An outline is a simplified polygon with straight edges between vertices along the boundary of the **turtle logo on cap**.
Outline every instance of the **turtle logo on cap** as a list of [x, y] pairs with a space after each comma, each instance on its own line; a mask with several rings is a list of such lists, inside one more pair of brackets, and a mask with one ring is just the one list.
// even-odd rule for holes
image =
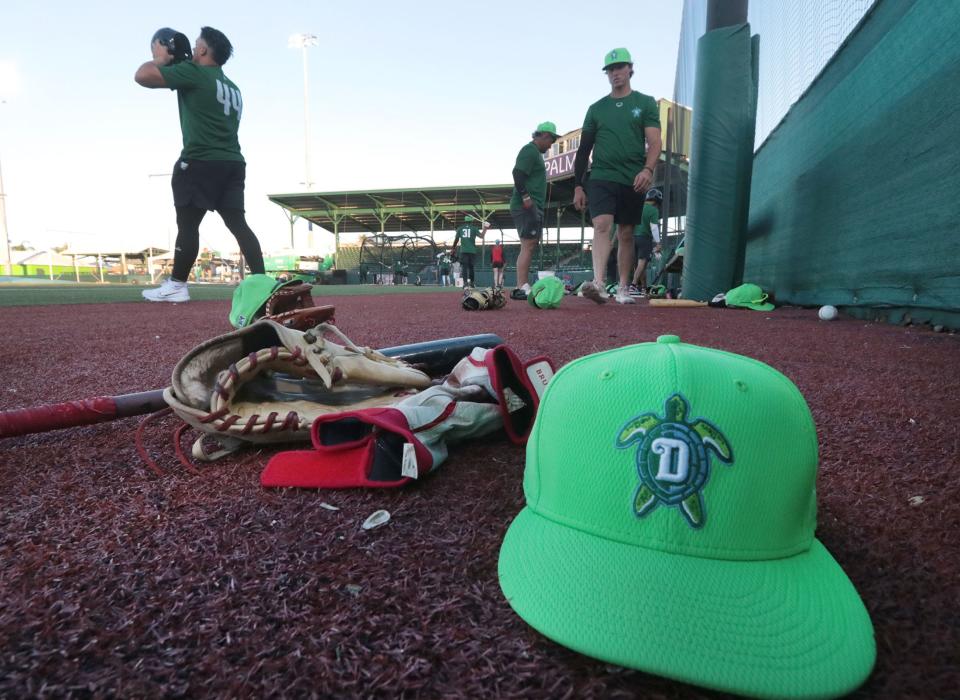
[[630, 419], [621, 430], [616, 441], [616, 448], [624, 449], [639, 441], [636, 456], [636, 463], [641, 482], [634, 496], [634, 510], [637, 517], [645, 517], [659, 504], [677, 507], [690, 527], [700, 529], [706, 521], [706, 511], [702, 490], [710, 477], [710, 452], [714, 453], [721, 462], [729, 464], [733, 461], [732, 449], [727, 440], [715, 426], [701, 418], [688, 422], [689, 402], [678, 392], [664, 401], [664, 417], [649, 412]]

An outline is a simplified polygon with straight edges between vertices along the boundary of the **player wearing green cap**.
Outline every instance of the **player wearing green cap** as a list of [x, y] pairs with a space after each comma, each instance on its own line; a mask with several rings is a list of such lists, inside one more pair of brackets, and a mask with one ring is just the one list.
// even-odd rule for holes
[[177, 91], [183, 146], [180, 157], [174, 167], [172, 182], [178, 229], [172, 276], [159, 287], [142, 293], [147, 300], [173, 302], [190, 301], [186, 282], [199, 251], [199, 226], [207, 211], [217, 211], [236, 240], [252, 274], [265, 274], [262, 252], [256, 236], [247, 223], [244, 214], [245, 163], [237, 137], [243, 104], [240, 91], [221, 69], [233, 52], [232, 45], [223, 33], [210, 27], [203, 27], [194, 47], [192, 60], [173, 63], [174, 57], [162, 42], [154, 40], [151, 45], [153, 59], [140, 66], [135, 75], [135, 81], [146, 88], [168, 88]]
[[[592, 253], [594, 280], [581, 286], [583, 295], [598, 303], [608, 301], [603, 286], [604, 273], [611, 246], [611, 229], [617, 224], [619, 285], [615, 298], [618, 303], [635, 303], [627, 290], [634, 270], [634, 227], [642, 221], [645, 191], [652, 185], [654, 169], [660, 156], [661, 144], [659, 110], [653, 97], [632, 90], [630, 80], [633, 74], [633, 64], [629, 52], [622, 47], [608, 52], [603, 67], [611, 86], [611, 93], [589, 107], [585, 118], [575, 164], [574, 206], [580, 211], [589, 204], [594, 230]], [[594, 154], [589, 183], [585, 179], [591, 150]]]
[[543, 155], [559, 137], [554, 123], [547, 121], [539, 124], [532, 134], [532, 140], [520, 149], [512, 172], [514, 186], [510, 202], [510, 211], [521, 242], [521, 249], [517, 261], [517, 287], [510, 295], [516, 299], [525, 299], [530, 292], [529, 277], [529, 270], [533, 252], [539, 243], [543, 225], [543, 213], [546, 201], [546, 174]]

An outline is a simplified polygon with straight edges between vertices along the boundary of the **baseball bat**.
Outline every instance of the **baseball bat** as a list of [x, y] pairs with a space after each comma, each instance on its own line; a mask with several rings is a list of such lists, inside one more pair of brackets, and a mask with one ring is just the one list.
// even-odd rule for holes
[[[0, 412], [0, 439], [34, 433], [111, 421], [116, 419], [151, 413], [167, 407], [163, 397], [163, 389], [113, 396], [104, 396]], [[494, 334], [480, 334], [410, 344], [382, 349], [381, 353], [417, 366], [432, 376], [448, 373], [459, 360], [466, 356], [476, 347], [492, 348], [504, 341]], [[276, 373], [273, 377], [258, 376], [258, 394], [271, 398], [307, 398], [323, 386], [319, 380], [304, 379]]]
[[704, 307], [709, 306], [707, 302], [685, 299], [649, 299], [649, 306], [672, 307]]

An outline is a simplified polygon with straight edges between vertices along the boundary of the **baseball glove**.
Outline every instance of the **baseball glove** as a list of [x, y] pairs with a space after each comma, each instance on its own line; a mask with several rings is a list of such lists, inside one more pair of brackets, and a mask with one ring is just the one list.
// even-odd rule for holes
[[476, 310], [499, 309], [506, 305], [506, 301], [501, 289], [497, 288], [487, 288], [483, 289], [471, 289], [465, 290], [463, 296], [461, 304], [464, 310]]
[[247, 275], [235, 290], [229, 320], [234, 327], [243, 328], [263, 318], [273, 320], [288, 328], [305, 331], [320, 323], [335, 323], [333, 306], [316, 307], [310, 292], [312, 285], [300, 280], [281, 281], [271, 276], [263, 274]]
[[263, 318], [274, 321], [288, 328], [305, 331], [321, 323], [335, 324], [333, 305], [316, 306], [310, 292], [312, 285], [298, 280], [292, 280], [289, 282], [283, 283], [272, 293], [263, 306]]
[[[333, 325], [322, 324], [305, 333], [269, 320], [260, 320], [245, 328], [207, 341], [190, 351], [174, 368], [171, 386], [164, 391], [164, 399], [180, 418], [203, 433], [218, 437], [212, 452], [201, 437], [194, 445], [193, 454], [196, 459], [210, 460], [236, 450], [246, 442], [265, 443], [310, 440], [310, 424], [321, 414], [393, 404], [433, 383], [428, 375], [402, 361], [390, 358], [372, 349], [357, 346]], [[269, 385], [273, 373], [302, 378], [318, 390], [308, 399], [270, 398]]]

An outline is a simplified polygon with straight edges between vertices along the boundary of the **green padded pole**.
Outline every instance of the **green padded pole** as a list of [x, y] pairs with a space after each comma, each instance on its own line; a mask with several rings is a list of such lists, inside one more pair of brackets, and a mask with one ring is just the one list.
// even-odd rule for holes
[[741, 283], [751, 180], [757, 101], [758, 41], [750, 36], [750, 24], [738, 24], [707, 32], [698, 42], [696, 79], [694, 97], [687, 219], [682, 286], [683, 298], [705, 301]]

